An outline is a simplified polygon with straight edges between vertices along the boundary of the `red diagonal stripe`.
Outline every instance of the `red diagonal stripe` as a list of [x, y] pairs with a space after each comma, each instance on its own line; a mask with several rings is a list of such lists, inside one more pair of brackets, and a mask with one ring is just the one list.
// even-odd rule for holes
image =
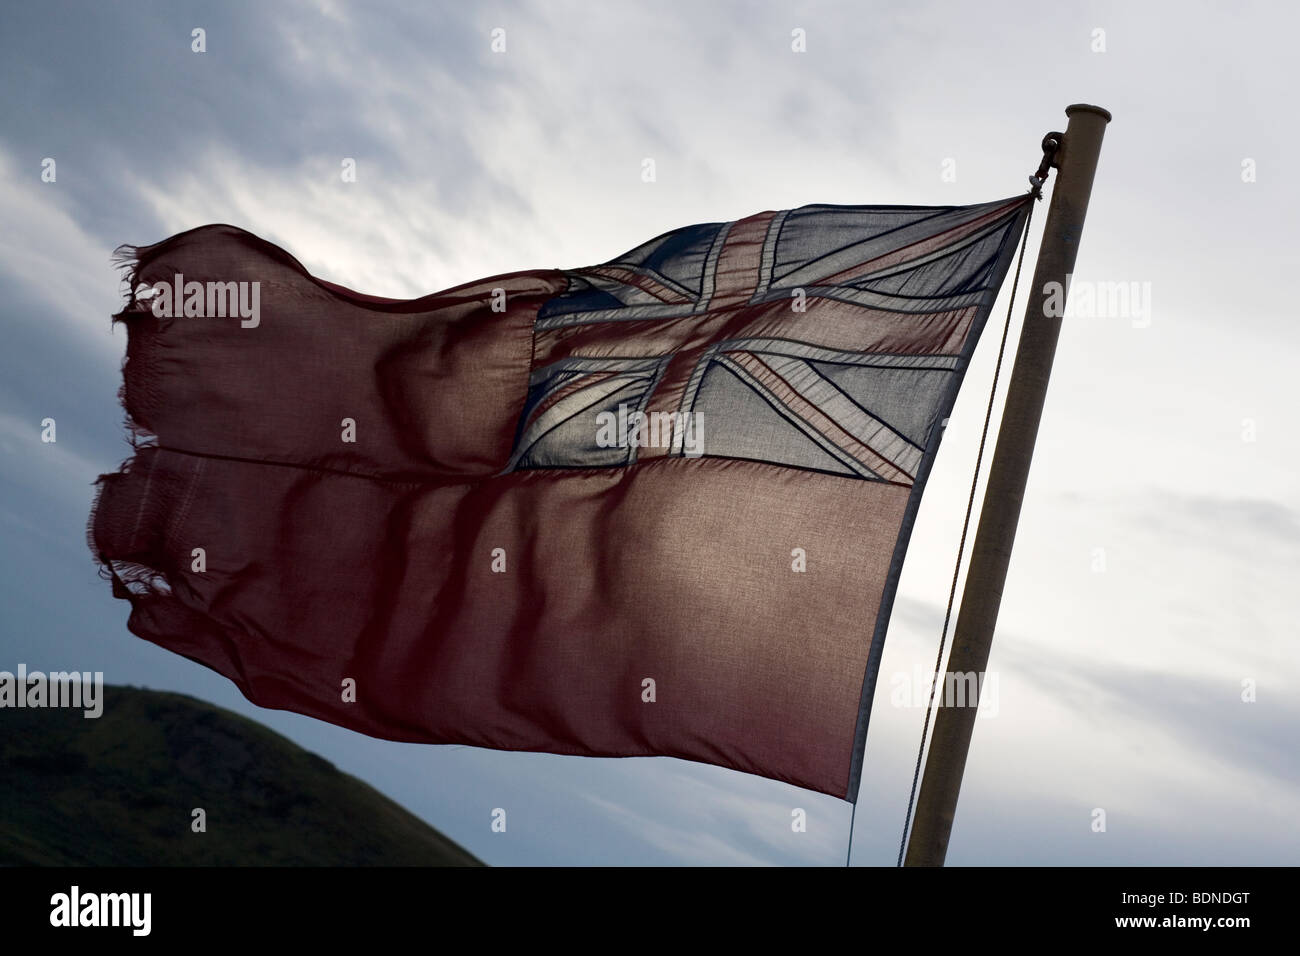
[[926, 255], [935, 250], [954, 243], [966, 236], [982, 228], [989, 223], [1007, 215], [1009, 211], [1022, 205], [1027, 199], [1019, 198], [999, 207], [976, 219], [899, 248], [880, 256], [808, 284], [827, 285], [842, 284], [851, 279], [860, 278], [871, 272], [883, 270]]

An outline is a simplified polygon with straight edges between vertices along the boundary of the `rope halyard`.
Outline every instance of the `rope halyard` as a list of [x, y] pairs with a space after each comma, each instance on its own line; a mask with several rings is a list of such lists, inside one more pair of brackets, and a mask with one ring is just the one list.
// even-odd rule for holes
[[[1032, 202], [1028, 211], [1022, 236], [1006, 319], [1002, 333], [967, 504], [945, 614], [929, 700], [927, 705], [896, 865], [902, 867], [923, 759], [938, 687], [942, 683], [940, 674], [955, 598], [955, 594], [966, 544], [976, 491], [1007, 342], [1033, 211]], [[1036, 172], [1029, 177], [1030, 194], [1040, 202], [1043, 187], [1063, 138], [1060, 132], [1049, 132], [1042, 140], [1043, 158]], [[852, 841], [852, 820], [850, 834], [850, 853]]]

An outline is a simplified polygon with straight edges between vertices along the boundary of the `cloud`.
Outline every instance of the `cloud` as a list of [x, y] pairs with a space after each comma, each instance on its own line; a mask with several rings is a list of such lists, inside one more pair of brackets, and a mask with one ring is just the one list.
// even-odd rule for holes
[[[1291, 222], [1300, 183], [1285, 172], [1296, 130], [1287, 123], [1293, 13], [1271, 14], [1272, 30], [1205, 5], [1178, 19], [1157, 8], [1096, 6], [1090, 17], [1022, 3], [997, 21], [954, 4], [661, 4], [351, 5], [325, 0], [275, 6], [250, 2], [137, 4], [128, 18], [116, 6], [57, 2], [15, 7], [0, 38], [0, 72], [11, 95], [0, 108], [0, 270], [8, 343], [0, 401], [7, 537], [3, 557], [49, 593], [13, 576], [4, 597], [34, 648], [55, 640], [108, 652], [163, 685], [225, 698], [419, 806], [426, 817], [476, 848], [526, 861], [651, 858], [696, 863], [838, 862], [848, 805], [778, 783], [672, 760], [596, 761], [468, 751], [432, 758], [249, 705], [212, 677], [131, 639], [90, 592], [80, 531], [93, 477], [124, 454], [115, 395], [123, 340], [107, 326], [121, 299], [110, 250], [215, 221], [232, 222], [283, 246], [318, 276], [373, 294], [409, 297], [512, 269], [577, 266], [605, 260], [669, 228], [813, 202], [968, 203], [1018, 192], [1067, 102], [1091, 98], [1113, 111], [1076, 276], [1153, 283], [1152, 326], [1107, 319], [1069, 321], [1063, 332], [1006, 591], [993, 665], [1004, 670], [1002, 715], [979, 723], [954, 837], [954, 859], [1014, 862], [1296, 860], [1298, 712], [1285, 691], [1300, 678], [1294, 647], [1300, 455], [1290, 422], [1297, 347], [1290, 289]], [[882, 669], [931, 666], [997, 341], [987, 334], [949, 428], [913, 540]], [[923, 710], [889, 708], [886, 682], [871, 724], [854, 862], [893, 864]], [[559, 822], [503, 849], [482, 842], [479, 803], [503, 789]], [[1091, 840], [1087, 814], [1097, 804], [1112, 808], [1113, 840]], [[59, 444], [40, 445], [37, 424], [46, 413], [59, 419]], [[809, 833], [789, 832], [794, 805], [810, 810]], [[1241, 679], [1258, 679], [1259, 703], [1239, 703]], [[190, 29], [207, 29], [208, 53], [190, 52]], [[40, 161], [57, 159], [58, 183], [39, 182]], [[1242, 157], [1258, 161], [1258, 182], [1241, 181]], [[808, 53], [790, 50], [792, 29], [806, 30]], [[493, 28], [506, 29], [507, 53], [491, 52]], [[1107, 30], [1107, 53], [1088, 48], [1096, 27]], [[340, 179], [343, 158], [357, 160], [357, 182]], [[957, 181], [939, 179], [944, 160], [956, 161]], [[655, 160], [656, 182], [641, 181], [644, 159]], [[1258, 441], [1243, 441], [1243, 419], [1257, 426]]]

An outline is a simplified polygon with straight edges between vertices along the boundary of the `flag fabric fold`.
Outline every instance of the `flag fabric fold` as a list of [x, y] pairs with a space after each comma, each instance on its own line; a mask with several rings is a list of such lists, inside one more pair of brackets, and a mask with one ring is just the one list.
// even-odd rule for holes
[[961, 207], [811, 206], [674, 230], [594, 268], [512, 272], [408, 301], [366, 296], [314, 277], [285, 250], [231, 225], [204, 226], [121, 254], [129, 271], [122, 397], [136, 448], [119, 472], [101, 477], [88, 534], [117, 596], [130, 600], [130, 631], [226, 675], [254, 704], [299, 712], [384, 739], [596, 756], [664, 755], [722, 765], [854, 801], [877, 669], [899, 573], [923, 486], [961, 380], [1013, 254], [1031, 197]]

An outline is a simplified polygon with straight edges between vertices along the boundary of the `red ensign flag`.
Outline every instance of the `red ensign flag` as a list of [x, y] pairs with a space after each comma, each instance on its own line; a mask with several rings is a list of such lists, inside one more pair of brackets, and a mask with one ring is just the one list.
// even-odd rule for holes
[[667, 755], [729, 767], [855, 800], [869, 709], [894, 591], [925, 478], [965, 368], [1009, 264], [1031, 197], [964, 207], [812, 206], [674, 230], [600, 266], [500, 275], [413, 300], [376, 299], [315, 278], [283, 249], [229, 225], [204, 226], [125, 253], [131, 266], [123, 397], [137, 448], [120, 473], [101, 477], [90, 545], [130, 607], [132, 632], [227, 675], [254, 704], [296, 711], [382, 738], [583, 755]]

